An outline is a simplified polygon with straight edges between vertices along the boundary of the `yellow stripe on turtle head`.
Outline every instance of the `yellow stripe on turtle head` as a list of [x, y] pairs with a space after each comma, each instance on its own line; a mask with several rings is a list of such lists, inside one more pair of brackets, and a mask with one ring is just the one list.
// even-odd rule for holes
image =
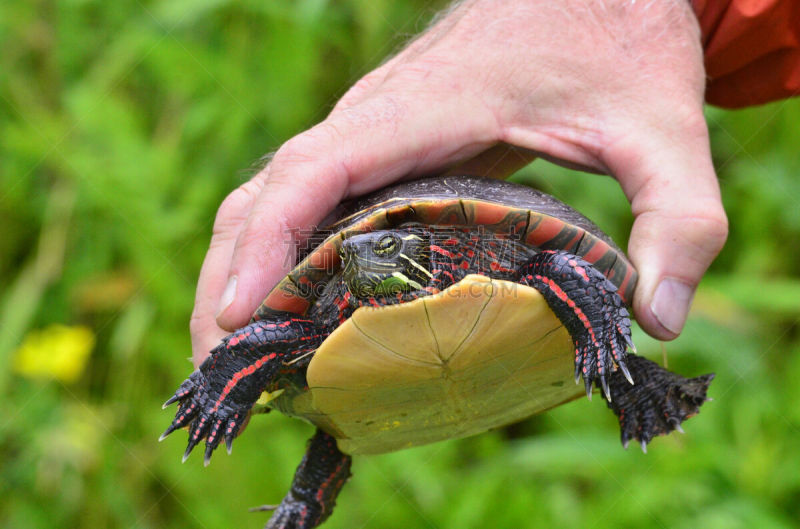
[[430, 271], [421, 265], [416, 261], [405, 254], [401, 252], [398, 256], [406, 260], [413, 266], [417, 269], [422, 272], [430, 278], [434, 277], [433, 276]]
[[409, 278], [403, 274], [399, 272], [392, 272], [392, 276], [399, 279], [416, 290], [422, 290], [423, 286], [419, 283]]

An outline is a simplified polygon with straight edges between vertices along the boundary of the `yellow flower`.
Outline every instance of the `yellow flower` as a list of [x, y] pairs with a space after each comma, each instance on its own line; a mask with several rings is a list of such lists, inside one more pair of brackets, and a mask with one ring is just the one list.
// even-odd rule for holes
[[13, 369], [17, 373], [30, 378], [49, 379], [56, 379], [67, 383], [74, 382], [82, 373], [95, 342], [95, 336], [90, 328], [83, 326], [68, 326], [60, 324], [53, 324], [42, 330], [30, 332], [25, 338], [20, 346], [14, 353], [14, 362]]

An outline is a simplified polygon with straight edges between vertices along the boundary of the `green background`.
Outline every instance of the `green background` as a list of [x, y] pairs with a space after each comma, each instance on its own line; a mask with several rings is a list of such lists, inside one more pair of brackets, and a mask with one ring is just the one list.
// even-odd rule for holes
[[[222, 452], [204, 469], [199, 454], [180, 465], [186, 435], [177, 434], [160, 444], [155, 441], [172, 417], [159, 406], [191, 369], [188, 325], [196, 279], [210, 236], [215, 211], [226, 194], [249, 177], [258, 158], [321, 119], [347, 88], [427, 23], [441, 2], [381, 0], [265, 0], [59, 1], [1, 1], [0, 7], [0, 527], [153, 528], [260, 527], [268, 517], [246, 512], [249, 507], [282, 499], [312, 427], [274, 413], [254, 420], [229, 457]], [[359, 457], [328, 528], [488, 527], [622, 527], [711, 528], [792, 527], [800, 517], [800, 248], [800, 100], [737, 112], [708, 111], [715, 159], [731, 224], [730, 240], [699, 290], [686, 330], [678, 340], [662, 345], [635, 330], [640, 352], [686, 374], [718, 373], [701, 415], [685, 424], [686, 434], [654, 440], [646, 456], [636, 447], [620, 449], [615, 419], [600, 400], [582, 399], [508, 429], [383, 456]], [[612, 179], [564, 171], [539, 161], [518, 175], [583, 211], [622, 244], [627, 238], [632, 216], [618, 187]], [[89, 326], [97, 339], [89, 361], [76, 381], [30, 377], [15, 369], [15, 351], [30, 333], [56, 323]]]

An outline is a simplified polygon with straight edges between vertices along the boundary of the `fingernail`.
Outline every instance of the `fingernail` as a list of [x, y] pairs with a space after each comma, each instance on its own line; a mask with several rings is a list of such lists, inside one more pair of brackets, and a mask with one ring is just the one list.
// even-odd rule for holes
[[235, 297], [238, 279], [237, 276], [231, 276], [221, 297], [220, 302], [219, 309], [217, 312], [216, 317], [218, 317], [230, 306], [233, 301]]
[[650, 308], [652, 312], [661, 325], [668, 330], [676, 334], [680, 333], [685, 323], [688, 312], [694, 293], [694, 289], [685, 283], [671, 278], [666, 278], [661, 281], [656, 289]]

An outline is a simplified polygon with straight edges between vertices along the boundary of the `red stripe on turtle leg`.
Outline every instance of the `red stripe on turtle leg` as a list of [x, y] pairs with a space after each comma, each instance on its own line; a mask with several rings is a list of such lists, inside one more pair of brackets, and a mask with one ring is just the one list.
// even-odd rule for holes
[[552, 309], [570, 333], [578, 352], [575, 365], [576, 379], [579, 372], [582, 376], [589, 397], [592, 384], [596, 379], [607, 399], [611, 397], [606, 379], [614, 362], [627, 374], [624, 361], [625, 350], [630, 340], [628, 313], [616, 291], [616, 287], [589, 263], [567, 252], [548, 250], [536, 254], [520, 271], [520, 282], [535, 287], [541, 292]]
[[542, 283], [560, 300], [564, 302], [572, 311], [587, 331], [593, 344], [598, 345], [597, 339], [591, 322], [581, 308], [577, 306], [576, 302], [571, 299], [564, 290], [559, 287], [553, 280], [541, 275], [536, 275], [534, 276], [529, 276]]
[[264, 389], [283, 366], [285, 361], [310, 355], [326, 337], [328, 332], [316, 326], [313, 321], [288, 314], [284, 315], [274, 314], [271, 320], [259, 320], [237, 331], [225, 339], [191, 377], [181, 385], [173, 399], [181, 400], [182, 404], [174, 421], [163, 435], [168, 434], [180, 426], [192, 421], [189, 439], [184, 460], [199, 442], [207, 437], [205, 462], [222, 440], [222, 428], [224, 424], [226, 444], [229, 450], [234, 436], [247, 420], [250, 410]]
[[[233, 389], [246, 377], [253, 375], [254, 373], [268, 362], [277, 358], [277, 353], [271, 352], [258, 359], [253, 363], [246, 366], [235, 373], [228, 381], [222, 390], [211, 411], [216, 412], [223, 403]], [[291, 354], [287, 354], [282, 356], [291, 356]]]

